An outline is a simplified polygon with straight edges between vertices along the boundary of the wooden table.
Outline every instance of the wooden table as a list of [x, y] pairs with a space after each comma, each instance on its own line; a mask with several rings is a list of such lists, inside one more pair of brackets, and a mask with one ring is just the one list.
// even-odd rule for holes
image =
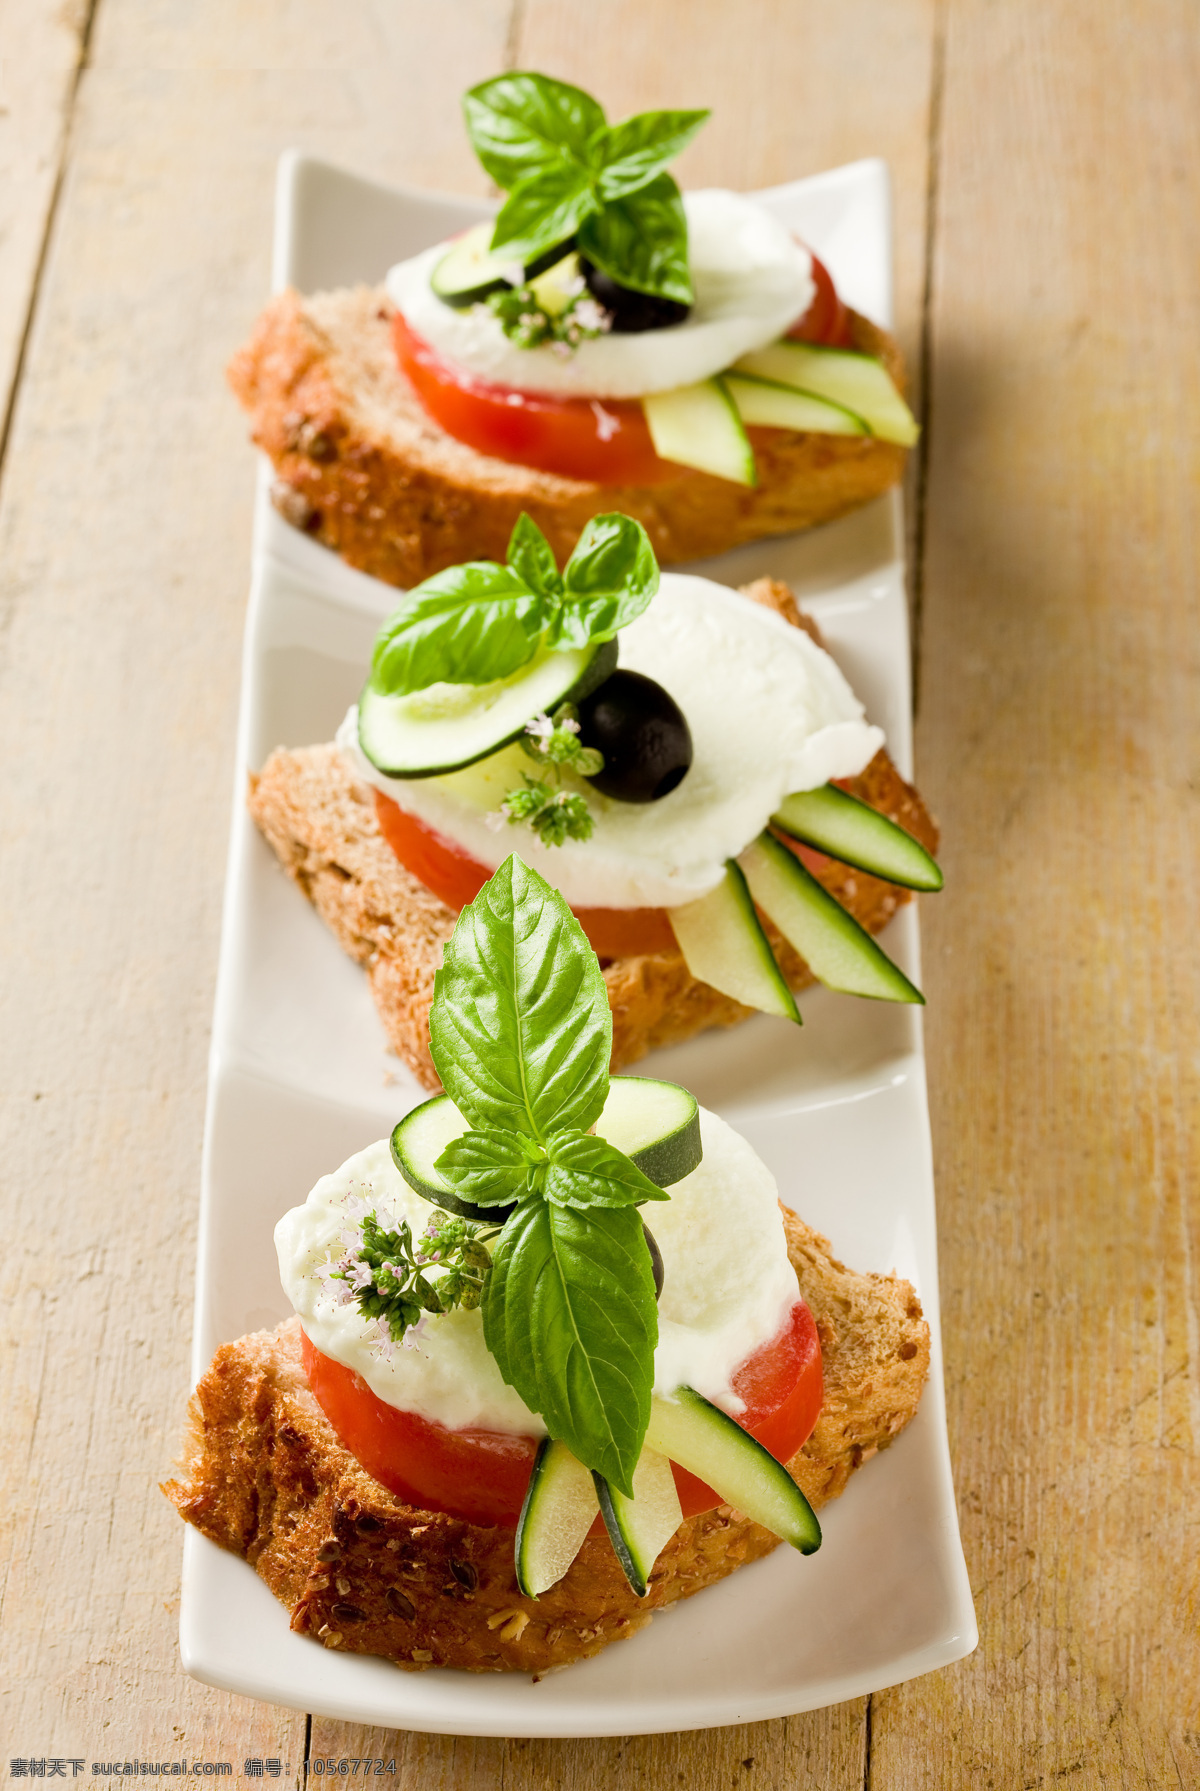
[[[820, 1788], [1191, 1786], [1200, 1784], [1197, 1624], [1200, 1220], [1193, 1189], [1200, 1136], [1200, 632], [1198, 626], [1200, 12], [1187, 0], [471, 0], [0, 0], [0, 935], [3, 939], [0, 1566], [4, 1757], [126, 1759], [279, 1757], [294, 1784], [307, 1754], [393, 1756], [404, 1788]], [[221, 372], [267, 291], [274, 161], [292, 143], [378, 176], [470, 193], [484, 190], [454, 103], [466, 84], [512, 65], [540, 67], [593, 88], [616, 116], [656, 103], [712, 104], [716, 115], [681, 164], [684, 182], [758, 186], [871, 153], [889, 158], [897, 192], [899, 321], [927, 424], [910, 483], [919, 698], [919, 778], [943, 824], [949, 892], [926, 911], [926, 978], [951, 1435], [965, 1544], [983, 1637], [973, 1659], [863, 1701], [753, 1728], [619, 1741], [530, 1743], [373, 1734], [216, 1694], [182, 1676], [175, 1649], [181, 1529], [154, 1486], [171, 1461], [187, 1379], [196, 1192], [248, 563], [253, 462]]]

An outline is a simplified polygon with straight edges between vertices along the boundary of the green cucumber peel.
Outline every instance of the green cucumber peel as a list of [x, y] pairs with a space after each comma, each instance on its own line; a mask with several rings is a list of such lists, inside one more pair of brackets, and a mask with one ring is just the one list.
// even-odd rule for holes
[[511, 1206], [497, 1238], [481, 1301], [485, 1340], [503, 1376], [578, 1460], [629, 1496], [649, 1417], [658, 1328], [654, 1270], [638, 1204], [668, 1197], [623, 1152], [591, 1132], [608, 1099], [612, 1025], [605, 984], [592, 948], [560, 894], [512, 855], [462, 912], [438, 972], [430, 1018], [431, 1053], [446, 1092], [467, 1122], [468, 1130], [447, 1142], [433, 1166], [454, 1193], [480, 1208]]
[[576, 242], [581, 252], [623, 286], [691, 305], [694, 296], [687, 264], [687, 229], [679, 189], [665, 167], [688, 143], [710, 114], [706, 110], [646, 112], [610, 126], [601, 105], [583, 90], [535, 72], [513, 71], [472, 87], [462, 99], [467, 132], [482, 167], [509, 196], [496, 219], [491, 251], [527, 265], [548, 250]]
[[639, 522], [614, 512], [589, 520], [561, 575], [545, 536], [525, 512], [513, 530], [504, 565], [483, 560], [448, 568], [414, 588], [383, 625], [373, 649], [369, 688], [384, 696], [404, 696], [438, 684], [481, 685], [508, 678], [530, 662], [540, 650], [579, 649], [609, 641], [649, 605], [659, 586], [659, 569], [649, 539]]

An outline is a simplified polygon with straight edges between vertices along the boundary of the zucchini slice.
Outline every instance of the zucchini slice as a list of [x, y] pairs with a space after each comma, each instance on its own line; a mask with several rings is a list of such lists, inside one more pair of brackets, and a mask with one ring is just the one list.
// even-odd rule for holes
[[758, 484], [754, 453], [734, 403], [720, 378], [713, 378], [690, 385], [647, 395], [641, 400], [655, 450], [661, 458], [704, 471], [716, 476], [751, 487]]
[[723, 880], [713, 890], [696, 901], [666, 910], [676, 939], [692, 976], [747, 1006], [801, 1023], [801, 1015], [757, 916], [746, 878], [738, 862], [729, 860]]
[[734, 371], [785, 384], [844, 407], [864, 421], [871, 435], [909, 447], [919, 438], [920, 428], [880, 358], [857, 352], [784, 340], [744, 355], [734, 364]]
[[648, 1594], [650, 1573], [659, 1555], [684, 1519], [669, 1460], [652, 1449], [643, 1448], [633, 1475], [633, 1499], [628, 1498], [601, 1475], [593, 1471], [596, 1495], [609, 1537], [630, 1586], [640, 1599]]
[[402, 779], [444, 775], [493, 754], [522, 734], [526, 723], [539, 713], [548, 713], [564, 702], [579, 703], [614, 672], [618, 658], [618, 643], [614, 640], [580, 649], [540, 652], [525, 666], [508, 678], [481, 685], [442, 683], [401, 696], [383, 694], [368, 683], [358, 702], [358, 741], [367, 759], [385, 775]]
[[519, 1519], [515, 1539], [515, 1567], [518, 1586], [525, 1596], [536, 1598], [564, 1576], [572, 1564], [594, 1520], [599, 1506], [593, 1477], [562, 1442], [544, 1438], [537, 1453]]
[[923, 845], [894, 821], [831, 783], [821, 788], [788, 796], [772, 819], [772, 826], [842, 862], [902, 886], [925, 892], [940, 891], [944, 880], [940, 867]]
[[[659, 1187], [668, 1187], [698, 1167], [702, 1155], [698, 1103], [686, 1089], [650, 1078], [618, 1077], [612, 1079], [605, 1106], [596, 1125], [597, 1133], [621, 1150]], [[482, 1207], [456, 1194], [434, 1166], [445, 1147], [469, 1128], [466, 1120], [448, 1095], [438, 1096], [421, 1103], [401, 1119], [391, 1133], [391, 1155], [405, 1181], [421, 1196], [446, 1210], [477, 1221], [501, 1223], [513, 1209], [509, 1206]], [[658, 1245], [651, 1244], [652, 1259]]]
[[738, 858], [755, 902], [802, 957], [818, 980], [837, 990], [874, 999], [923, 1004], [923, 996], [866, 931], [811, 874], [797, 857], [769, 833], [762, 833]]
[[782, 383], [753, 375], [731, 373], [724, 376], [724, 383], [744, 423], [782, 428], [804, 432], [857, 436], [869, 436], [871, 432], [864, 420], [842, 405]]
[[651, 1448], [705, 1481], [727, 1502], [806, 1555], [820, 1547], [821, 1530], [812, 1508], [783, 1465], [734, 1420], [689, 1387], [680, 1386], [670, 1400], [653, 1396], [647, 1441]]

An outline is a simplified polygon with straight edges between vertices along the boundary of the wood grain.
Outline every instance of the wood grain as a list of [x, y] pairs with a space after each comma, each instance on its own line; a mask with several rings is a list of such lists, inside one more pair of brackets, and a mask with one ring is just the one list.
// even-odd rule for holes
[[1060, 0], [994, 6], [957, 0], [949, 8], [933, 321], [932, 424], [918, 762], [923, 785], [942, 821], [949, 896], [924, 914], [950, 1419], [965, 1540], [983, 1635], [975, 1658], [875, 1700], [871, 1780], [889, 1787], [1200, 1784], [1196, 1624], [1200, 1393], [1197, 1318], [1200, 975], [1195, 946], [1200, 847], [1200, 653], [1197, 608], [1200, 351], [1200, 229], [1191, 181], [1200, 146], [1196, 12], [1185, 0], [1095, 9]]
[[63, 158], [76, 79], [91, 9], [90, 0], [71, 0], [61, 7], [31, 6], [19, 0], [0, 0], [0, 450], [3, 439]]

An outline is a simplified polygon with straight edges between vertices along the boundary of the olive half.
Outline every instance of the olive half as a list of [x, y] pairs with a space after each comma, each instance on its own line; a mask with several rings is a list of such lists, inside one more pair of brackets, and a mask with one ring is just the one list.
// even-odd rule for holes
[[608, 274], [580, 255], [580, 269], [590, 294], [612, 315], [611, 329], [613, 333], [639, 333], [669, 326], [684, 321], [692, 308], [685, 303], [640, 292], [620, 285]]
[[657, 801], [679, 786], [693, 759], [693, 746], [686, 719], [670, 694], [654, 680], [635, 671], [618, 669], [578, 705], [581, 743], [602, 752], [605, 768], [589, 780], [601, 793], [616, 800], [640, 803]]

